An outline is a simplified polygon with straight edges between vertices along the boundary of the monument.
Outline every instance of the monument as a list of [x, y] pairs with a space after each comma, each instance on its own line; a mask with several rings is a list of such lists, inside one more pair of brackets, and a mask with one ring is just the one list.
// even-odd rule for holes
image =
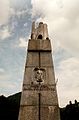
[[60, 120], [60, 116], [59, 111], [58, 101], [56, 87], [55, 77], [54, 73], [54, 69], [52, 57], [52, 53], [50, 40], [48, 35], [48, 31], [47, 24], [45, 24], [41, 22], [39, 24], [36, 28], [35, 26], [35, 22], [33, 22], [32, 27], [31, 38], [28, 43], [27, 57], [26, 61], [24, 77], [22, 92], [21, 99], [20, 107], [19, 116], [18, 120]]

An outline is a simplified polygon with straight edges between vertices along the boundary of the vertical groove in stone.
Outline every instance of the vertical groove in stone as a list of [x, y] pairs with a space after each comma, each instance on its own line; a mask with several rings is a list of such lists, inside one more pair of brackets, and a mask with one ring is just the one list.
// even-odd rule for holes
[[40, 55], [40, 51], [39, 54], [39, 69], [41, 66]]
[[38, 93], [39, 101], [39, 106], [38, 104], [39, 110], [39, 117], [38, 115], [39, 119], [40, 120], [41, 120], [41, 105], [40, 107], [41, 103], [41, 95], [42, 94]]

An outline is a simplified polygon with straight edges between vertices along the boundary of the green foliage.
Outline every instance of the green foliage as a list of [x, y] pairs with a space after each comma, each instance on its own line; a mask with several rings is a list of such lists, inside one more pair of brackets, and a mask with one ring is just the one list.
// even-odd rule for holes
[[[21, 92], [20, 92], [16, 94], [8, 97], [2, 96], [0, 96], [0, 120], [18, 120], [19, 109], [20, 105]], [[78, 103], [76, 99], [73, 105], [71, 101], [70, 100], [69, 105], [65, 106], [67, 107], [61, 108], [60, 107], [60, 112], [61, 120], [79, 120], [79, 101]]]

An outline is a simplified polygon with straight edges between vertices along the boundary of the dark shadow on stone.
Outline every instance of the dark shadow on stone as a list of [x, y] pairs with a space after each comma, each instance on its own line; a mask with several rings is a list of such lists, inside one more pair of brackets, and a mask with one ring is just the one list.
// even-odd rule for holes
[[48, 36], [46, 39], [49, 40]]
[[40, 34], [38, 37], [38, 39], [42, 39], [42, 35]]

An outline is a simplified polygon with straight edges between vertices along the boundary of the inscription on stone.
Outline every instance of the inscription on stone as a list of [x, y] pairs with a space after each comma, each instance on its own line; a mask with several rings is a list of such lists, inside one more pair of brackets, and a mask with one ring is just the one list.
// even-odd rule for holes
[[34, 90], [39, 91], [50, 91], [48, 90], [53, 91], [55, 92], [55, 88], [53, 87], [56, 85], [47, 85], [43, 84], [45, 85], [41, 84], [43, 85], [35, 84], [37, 85], [33, 84], [35, 85], [31, 84], [32, 85], [28, 84], [29, 85], [23, 84], [23, 90], [29, 90], [36, 91]]

